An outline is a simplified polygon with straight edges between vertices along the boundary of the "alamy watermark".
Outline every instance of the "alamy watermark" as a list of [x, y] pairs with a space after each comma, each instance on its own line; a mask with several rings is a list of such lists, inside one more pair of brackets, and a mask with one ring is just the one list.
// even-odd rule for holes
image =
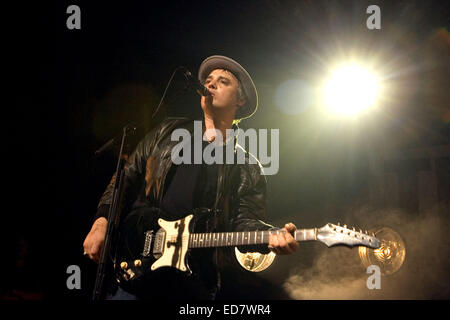
[[77, 5], [71, 5], [67, 7], [66, 12], [66, 13], [71, 15], [66, 19], [66, 27], [70, 30], [76, 29], [79, 30], [81, 29], [81, 10], [79, 6]]
[[[180, 141], [172, 150], [171, 157], [173, 164], [200, 164], [204, 163], [209, 164], [245, 164], [246, 153], [244, 149], [247, 149], [252, 156], [248, 156], [248, 164], [258, 164], [258, 159], [263, 167], [263, 175], [273, 175], [277, 173], [279, 169], [279, 129], [270, 129], [270, 156], [268, 153], [268, 143], [269, 137], [267, 129], [261, 129], [257, 130], [252, 128], [246, 130], [240, 129], [226, 129], [226, 143], [224, 143], [223, 136], [220, 130], [214, 129], [207, 130], [202, 135], [202, 121], [194, 121], [193, 145], [191, 139], [191, 134], [187, 129], [179, 128], [173, 131], [171, 137], [171, 141]], [[215, 136], [214, 141], [208, 145], [203, 150], [202, 143], [205, 137]], [[234, 140], [238, 145], [235, 146]], [[248, 141], [248, 149], [247, 146], [246, 141]]]
[[371, 14], [366, 21], [366, 25], [369, 30], [373, 30], [375, 29], [380, 30], [381, 28], [381, 10], [379, 6], [375, 5], [371, 5], [367, 7], [366, 12], [367, 14]]
[[81, 289], [81, 270], [79, 266], [77, 265], [71, 265], [67, 267], [66, 272], [69, 275], [66, 281], [66, 285], [69, 290], [77, 289], [77, 290]]
[[366, 281], [366, 285], [369, 290], [377, 289], [381, 289], [381, 274], [380, 267], [376, 265], [370, 265], [369, 267], [368, 265], [366, 272], [367, 274], [371, 274]]

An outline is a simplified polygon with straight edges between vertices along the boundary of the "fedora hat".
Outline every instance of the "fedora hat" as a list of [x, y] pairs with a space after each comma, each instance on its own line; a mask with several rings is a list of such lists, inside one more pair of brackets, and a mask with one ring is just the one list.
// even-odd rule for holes
[[256, 88], [252, 79], [249, 74], [239, 63], [228, 57], [217, 55], [206, 58], [200, 65], [198, 73], [198, 78], [201, 83], [204, 84], [206, 79], [211, 72], [216, 69], [224, 69], [230, 72], [241, 82], [246, 101], [244, 105], [238, 109], [235, 118], [238, 119], [243, 119], [248, 118], [255, 113], [258, 105], [258, 97]]

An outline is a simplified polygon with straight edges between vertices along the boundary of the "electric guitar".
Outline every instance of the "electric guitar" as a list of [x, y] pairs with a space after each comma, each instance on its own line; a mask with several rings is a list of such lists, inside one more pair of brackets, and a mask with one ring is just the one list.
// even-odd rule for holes
[[[157, 222], [159, 229], [155, 231], [155, 226], [150, 219], [145, 220], [141, 217], [131, 223], [131, 227], [138, 227], [137, 231], [130, 237], [124, 240], [119, 247], [117, 258], [118, 263], [115, 267], [117, 281], [124, 285], [130, 285], [156, 273], [158, 269], [170, 268], [188, 275], [192, 274], [188, 261], [190, 249], [225, 247], [268, 244], [270, 234], [276, 234], [285, 230], [205, 233], [192, 233], [194, 224], [193, 219], [195, 214], [191, 214], [181, 219], [174, 221], [167, 221], [159, 218]], [[348, 229], [346, 225], [342, 226], [329, 223], [320, 228], [298, 229], [293, 234], [295, 241], [320, 241], [329, 247], [339, 245], [352, 246], [362, 246], [372, 248], [378, 248], [381, 243], [375, 236], [354, 228]]]

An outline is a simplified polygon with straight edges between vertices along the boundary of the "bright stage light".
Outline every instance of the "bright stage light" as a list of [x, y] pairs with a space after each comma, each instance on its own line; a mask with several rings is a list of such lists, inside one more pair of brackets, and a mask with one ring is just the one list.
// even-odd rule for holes
[[379, 89], [379, 85], [376, 76], [368, 70], [360, 66], [353, 64], [340, 67], [333, 72], [324, 87], [324, 99], [327, 106], [337, 114], [353, 116], [375, 105], [377, 96]]

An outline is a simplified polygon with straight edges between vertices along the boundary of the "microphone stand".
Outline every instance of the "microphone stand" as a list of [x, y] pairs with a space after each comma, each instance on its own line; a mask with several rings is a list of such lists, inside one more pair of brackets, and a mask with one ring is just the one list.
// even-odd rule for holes
[[[111, 270], [111, 264], [108, 264], [107, 258], [111, 251], [111, 248], [115, 248], [116, 234], [119, 222], [120, 212], [124, 189], [125, 161], [124, 147], [127, 137], [134, 134], [136, 130], [136, 126], [130, 125], [126, 125], [123, 129], [118, 160], [116, 169], [113, 193], [112, 202], [109, 208], [107, 230], [99, 264], [97, 269], [96, 280], [92, 300], [97, 301], [104, 298], [104, 280]], [[117, 138], [114, 138], [109, 141], [96, 152], [96, 156], [113, 145]], [[115, 257], [113, 257], [113, 267], [115, 264]]]
[[[105, 298], [104, 284], [106, 277], [112, 274], [115, 263], [115, 248], [117, 239], [117, 231], [120, 219], [120, 214], [124, 190], [125, 184], [125, 165], [126, 159], [124, 151], [126, 144], [126, 139], [130, 136], [135, 134], [137, 128], [141, 126], [146, 121], [143, 121], [137, 125], [129, 124], [124, 127], [121, 134], [111, 139], [95, 152], [95, 156], [98, 156], [106, 150], [116, 145], [120, 138], [120, 149], [116, 169], [112, 200], [109, 208], [107, 229], [99, 263], [97, 269], [95, 285], [92, 297], [92, 301], [98, 301]], [[154, 118], [161, 106], [170, 84], [175, 74], [180, 70], [185, 70], [185, 67], [178, 67], [173, 73], [168, 83], [159, 104], [151, 116], [150, 123]], [[113, 263], [108, 260], [109, 256]]]

